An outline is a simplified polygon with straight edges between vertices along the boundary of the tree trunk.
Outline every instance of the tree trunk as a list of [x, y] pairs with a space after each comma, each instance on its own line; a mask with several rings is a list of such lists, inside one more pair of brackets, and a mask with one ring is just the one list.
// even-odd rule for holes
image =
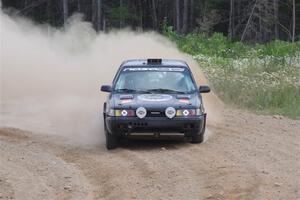
[[93, 24], [96, 30], [97, 31], [102, 30], [102, 0], [93, 0], [92, 3], [92, 18]]
[[[124, 25], [124, 22], [122, 16], [122, 15], [123, 14], [119, 13], [120, 19], [119, 26], [121, 29]], [[123, 8], [123, 0], [120, 0], [119, 4], [120, 8]]]
[[233, 31], [234, 31], [234, 35], [236, 36], [239, 30], [239, 24], [240, 24], [242, 23], [241, 10], [242, 5], [241, 0], [238, 0], [236, 4], [236, 16], [238, 16], [237, 19], [237, 25], [236, 23], [235, 27]]
[[274, 38], [277, 39], [279, 38], [278, 29], [278, 0], [273, 0], [274, 17]]
[[153, 24], [153, 29], [156, 30], [157, 30], [158, 21], [156, 20], [158, 20], [157, 17], [156, 4], [156, 0], [152, 0], [152, 10]]
[[234, 0], [230, 0], [230, 9], [229, 20], [229, 24], [228, 33], [229, 39], [231, 42], [234, 36]]
[[77, 0], [77, 11], [80, 12], [81, 12], [81, 5], [80, 0]]
[[92, 8], [92, 23], [95, 29], [96, 29], [96, 25], [97, 11], [96, 0], [92, 0], [92, 6], [91, 4]]
[[47, 18], [46, 20], [48, 24], [47, 27], [47, 34], [49, 37], [50, 33], [50, 25], [51, 27], [52, 23], [55, 23], [55, 20], [53, 20], [52, 9], [52, 0], [47, 0], [46, 8], [46, 12]]
[[184, 0], [184, 7], [183, 16], [183, 20], [182, 33], [186, 34], [187, 33], [188, 25], [188, 0]]
[[180, 21], [180, 0], [176, 0], [175, 2], [175, 6], [176, 12], [175, 11], [176, 15], [176, 30], [179, 34], [181, 32]]
[[293, 0], [292, 4], [293, 2], [293, 13], [292, 22], [293, 20], [292, 25], [293, 23], [292, 30], [292, 41], [294, 44], [295, 38], [295, 25], [296, 23], [295, 22], [296, 18], [295, 20], [296, 16], [295, 7], [296, 7], [295, 2], [295, 0]]
[[68, 17], [68, 0], [63, 0], [63, 16], [64, 24], [66, 24]]
[[195, 20], [194, 16], [194, 12], [195, 8], [193, 7], [195, 7], [194, 0], [191, 0], [190, 3], [190, 27], [193, 27], [194, 25]]
[[256, 7], [257, 1], [259, 0], [256, 0], [252, 8], [250, 15], [248, 19], [244, 30], [241, 37], [241, 43], [244, 39], [248, 29], [254, 13], [254, 11]]
[[139, 18], [139, 22], [141, 30], [143, 30], [143, 6], [141, 1], [137, 1], [139, 2], [139, 8], [140, 12], [139, 16], [140, 14]]
[[105, 15], [102, 20], [102, 29], [105, 33], [106, 29], [106, 22]]
[[262, 26], [262, 10], [263, 10], [261, 6], [263, 5], [260, 3], [258, 5], [258, 10], [259, 14], [258, 12], [259, 20], [259, 42], [262, 42], [263, 41]]
[[102, 0], [97, 0], [97, 31], [102, 30]]
[[52, 3], [52, 1], [51, 0], [47, 0], [47, 6], [46, 10], [47, 16], [47, 22], [50, 26], [51, 25], [52, 19], [51, 15], [52, 11], [51, 13]]

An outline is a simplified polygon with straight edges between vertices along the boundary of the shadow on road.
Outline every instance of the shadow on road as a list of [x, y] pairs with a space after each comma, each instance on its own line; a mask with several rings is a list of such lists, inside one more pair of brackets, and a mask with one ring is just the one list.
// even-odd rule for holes
[[131, 139], [122, 139], [120, 143], [120, 147], [125, 149], [134, 150], [168, 150], [172, 149], [174, 150], [182, 148], [180, 147], [185, 147], [190, 144], [189, 141], [184, 138], [161, 139], [133, 139], [129, 138]]

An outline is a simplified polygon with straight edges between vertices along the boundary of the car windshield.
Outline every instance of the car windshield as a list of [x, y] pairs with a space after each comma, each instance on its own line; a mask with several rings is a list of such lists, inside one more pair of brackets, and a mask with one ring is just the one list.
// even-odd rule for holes
[[117, 92], [132, 93], [190, 93], [195, 91], [195, 86], [188, 70], [184, 68], [125, 68], [120, 74], [115, 84], [114, 90]]

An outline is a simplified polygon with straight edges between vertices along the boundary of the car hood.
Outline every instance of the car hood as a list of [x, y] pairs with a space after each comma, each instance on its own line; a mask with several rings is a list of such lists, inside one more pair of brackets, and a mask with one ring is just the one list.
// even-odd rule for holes
[[196, 94], [112, 94], [112, 98], [113, 102], [115, 108], [133, 108], [133, 109], [143, 106], [141, 107], [150, 108], [165, 108], [171, 106], [175, 108], [192, 108], [199, 107], [201, 103], [201, 100], [199, 94], [195, 93]]

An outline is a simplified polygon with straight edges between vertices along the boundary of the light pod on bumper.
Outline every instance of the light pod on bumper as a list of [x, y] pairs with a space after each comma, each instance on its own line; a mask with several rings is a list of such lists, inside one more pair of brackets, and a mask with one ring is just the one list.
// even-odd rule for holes
[[138, 109], [137, 107], [136, 113], [137, 117], [141, 119], [145, 117], [147, 113], [147, 110], [143, 107], [139, 107]]
[[190, 113], [190, 111], [188, 110], [183, 110], [183, 112], [182, 112], [184, 116], [188, 116]]
[[167, 107], [169, 108], [166, 108], [165, 113], [166, 116], [171, 119], [171, 118], [175, 117], [176, 113], [176, 112], [175, 108], [171, 107]]
[[129, 113], [125, 110], [122, 110], [121, 113], [122, 116], [127, 116], [128, 114]]
[[112, 109], [111, 111], [110, 109], [109, 116], [124, 117], [131, 117], [135, 116], [135, 114], [134, 110], [128, 110], [122, 109], [124, 110], [116, 109], [117, 110]]
[[201, 115], [201, 113], [200, 109], [181, 109], [176, 111], [176, 116], [183, 117], [187, 117], [192, 116]]

